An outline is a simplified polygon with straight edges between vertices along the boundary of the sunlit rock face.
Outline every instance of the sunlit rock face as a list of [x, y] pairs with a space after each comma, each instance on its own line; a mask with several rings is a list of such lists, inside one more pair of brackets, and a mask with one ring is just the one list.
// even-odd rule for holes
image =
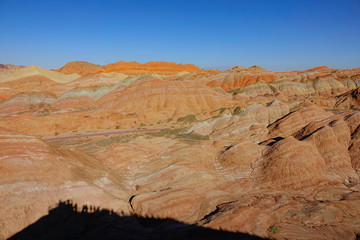
[[71, 74], [76, 73], [81, 75], [85, 75], [93, 73], [109, 73], [113, 72], [120, 73], [133, 76], [145, 74], [173, 75], [172, 74], [187, 72], [187, 73], [201, 71], [200, 68], [192, 64], [177, 64], [173, 62], [157, 61], [153, 61], [142, 64], [135, 61], [129, 62], [121, 61], [103, 66], [98, 65], [83, 61], [73, 61], [69, 62], [62, 67], [55, 71], [60, 72], [66, 74]]
[[337, 70], [322, 66], [304, 71], [274, 72], [255, 66], [247, 68], [237, 66], [227, 71], [202, 70], [195, 66], [161, 62], [150, 62], [146, 64], [120, 62], [103, 66], [80, 61], [69, 63], [54, 72], [35, 66], [21, 67], [11, 66], [1, 67], [0, 80], [0, 199], [3, 204], [0, 213], [1, 238], [6, 239], [48, 213], [50, 207], [62, 200], [72, 199], [72, 203], [101, 206], [121, 213], [166, 218], [216, 229], [248, 233], [262, 237], [281, 239], [354, 239], [360, 232], [360, 154], [359, 69]]
[[135, 61], [129, 62], [120, 61], [118, 62], [109, 64], [98, 70], [99, 73], [114, 72], [119, 72], [123, 73], [127, 75], [139, 75], [148, 73], [152, 74], [167, 75], [175, 74], [181, 72], [196, 72], [201, 70], [200, 68], [192, 64], [178, 64], [171, 62], [158, 61], [148, 62], [144, 64], [139, 63]]
[[359, 109], [360, 107], [360, 88], [356, 88], [356, 89], [349, 91], [336, 97], [336, 102], [334, 106], [335, 108], [344, 109]]
[[160, 120], [172, 118], [177, 119], [184, 116], [191, 115], [200, 115], [224, 107], [231, 107], [233, 103], [230, 95], [217, 92], [205, 85], [189, 81], [169, 81], [157, 79], [148, 79], [150, 80], [141, 81], [132, 84], [124, 89], [117, 89], [99, 99], [96, 103], [99, 108], [126, 113], [135, 113], [140, 121], [146, 123], [155, 123]]
[[65, 74], [71, 74], [76, 73], [82, 75], [86, 75], [91, 73], [95, 73], [101, 69], [101, 66], [84, 61], [74, 61], [66, 63], [63, 67], [62, 67], [56, 70], [58, 72]]

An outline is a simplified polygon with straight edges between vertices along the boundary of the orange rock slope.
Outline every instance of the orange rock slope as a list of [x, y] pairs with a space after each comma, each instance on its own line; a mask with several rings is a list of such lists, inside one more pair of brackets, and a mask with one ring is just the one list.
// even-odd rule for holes
[[158, 61], [158, 62], [152, 61], [154, 62], [148, 62], [144, 64], [139, 63], [135, 61], [129, 62], [119, 61], [119, 62], [108, 64], [98, 71], [99, 73], [106, 72], [119, 72], [123, 73], [127, 75], [139, 75], [147, 73], [165, 75], [169, 75], [184, 71], [189, 72], [194, 72], [202, 70], [195, 65], [189, 64], [178, 64], [171, 62]]
[[238, 66], [213, 76], [209, 79], [213, 79], [207, 84], [210, 86], [220, 86], [226, 90], [230, 90], [248, 85], [254, 83], [261, 81], [270, 82], [276, 80], [280, 80], [284, 79], [292, 81], [299, 81], [314, 80], [318, 77], [327, 75], [331, 73], [334, 69], [329, 68], [325, 66], [322, 66], [303, 71], [277, 72], [268, 71], [256, 65], [248, 68]]
[[135, 61], [131, 62], [127, 62], [121, 61], [103, 66], [97, 65], [90, 63], [82, 61], [73, 61], [68, 63], [62, 67], [56, 70], [57, 71], [66, 74], [79, 73], [77, 74], [85, 75], [91, 73], [103, 73], [116, 72], [121, 73], [132, 76], [137, 75], [145, 74], [145, 73], [165, 75], [169, 75], [181, 72], [194, 72], [202, 70], [196, 66], [191, 64], [187, 64], [183, 65], [182, 63], [178, 64], [172, 62], [156, 61], [148, 62], [144, 64], [139, 63]]
[[62, 67], [56, 70], [58, 72], [60, 72], [64, 74], [70, 74], [77, 73], [81, 75], [85, 75], [90, 73], [94, 73], [100, 70], [101, 68], [101, 66], [84, 61], [74, 61], [66, 63], [63, 67]]

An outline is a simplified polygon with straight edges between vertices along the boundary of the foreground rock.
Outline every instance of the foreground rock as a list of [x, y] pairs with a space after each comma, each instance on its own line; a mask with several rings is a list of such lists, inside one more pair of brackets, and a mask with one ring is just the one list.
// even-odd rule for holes
[[2, 204], [0, 211], [0, 221], [2, 224], [2, 228], [0, 237], [5, 239], [20, 230], [24, 228], [48, 212], [48, 207], [54, 205], [61, 199], [73, 199], [82, 204], [92, 204], [96, 203], [111, 209], [116, 209], [120, 208], [124, 211], [128, 211], [124, 195], [121, 190], [122, 186], [122, 179], [118, 176], [112, 173], [95, 159], [77, 150], [73, 151], [47, 143], [39, 139], [29, 136], [18, 134], [8, 130], [1, 129], [0, 140], [1, 177], [0, 200]]

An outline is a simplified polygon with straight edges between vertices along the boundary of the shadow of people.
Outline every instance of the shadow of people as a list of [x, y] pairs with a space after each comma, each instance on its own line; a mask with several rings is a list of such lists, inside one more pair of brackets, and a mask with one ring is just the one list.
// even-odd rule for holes
[[77, 212], [77, 204], [73, 204], [71, 201], [60, 202], [56, 207], [49, 210], [49, 214], [41, 218], [21, 231], [9, 238], [10, 240], [23, 239], [54, 239], [52, 240], [79, 239], [89, 240], [96, 239], [176, 239], [263, 239], [258, 237], [242, 233], [219, 231], [195, 225], [190, 225], [171, 219], [160, 219], [148, 217], [142, 217], [134, 215], [128, 216], [121, 216], [110, 210], [92, 207], [93, 211], [88, 211], [89, 207], [84, 206]]

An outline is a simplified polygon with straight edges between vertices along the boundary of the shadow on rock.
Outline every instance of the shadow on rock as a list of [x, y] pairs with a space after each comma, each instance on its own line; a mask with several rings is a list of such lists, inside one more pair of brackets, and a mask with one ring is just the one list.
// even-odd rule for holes
[[69, 200], [65, 202], [60, 202], [56, 207], [49, 209], [49, 214], [41, 218], [36, 222], [9, 238], [10, 240], [21, 239], [51, 239], [55, 240], [76, 239], [263, 239], [258, 237], [241, 233], [214, 230], [195, 225], [190, 225], [171, 219], [161, 219], [137, 216], [135, 215], [127, 216], [114, 213], [112, 210], [102, 209], [92, 206], [83, 206], [79, 208]]

